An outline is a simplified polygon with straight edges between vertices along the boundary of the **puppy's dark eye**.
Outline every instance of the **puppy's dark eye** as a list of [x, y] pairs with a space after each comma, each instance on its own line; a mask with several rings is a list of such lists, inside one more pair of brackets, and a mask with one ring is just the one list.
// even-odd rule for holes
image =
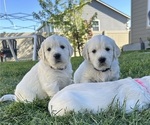
[[48, 48], [47, 51], [51, 51], [51, 48]]
[[107, 47], [106, 46], [105, 50], [108, 51], [111, 49]]
[[92, 53], [96, 53], [96, 52], [95, 48], [92, 52]]
[[60, 48], [63, 49], [66, 47], [62, 45], [61, 44]]

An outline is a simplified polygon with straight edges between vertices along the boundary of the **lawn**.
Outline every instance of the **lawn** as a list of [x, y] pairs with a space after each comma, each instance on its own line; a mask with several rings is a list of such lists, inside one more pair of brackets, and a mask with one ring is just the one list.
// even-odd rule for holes
[[[49, 99], [44, 99], [46, 100], [36, 100], [32, 103], [28, 104], [13, 102], [8, 102], [0, 103], [0, 125], [48, 125], [52, 124], [57, 125], [149, 125], [150, 123], [150, 109], [145, 110], [141, 112], [135, 111], [134, 112], [130, 114], [126, 114], [122, 111], [116, 108], [117, 109], [111, 109], [111, 108], [107, 111], [96, 114], [96, 115], [89, 112], [75, 114], [74, 112], [66, 114], [65, 116], [61, 117], [51, 117], [48, 111], [47, 107]], [[123, 52], [120, 57], [119, 59], [121, 71], [121, 78], [124, 78], [130, 76], [135, 78], [140, 77], [147, 75], [150, 75], [150, 52], [148, 51], [137, 51], [133, 52]], [[15, 87], [25, 74], [36, 62], [29, 61], [25, 61], [23, 62], [10, 62], [0, 63], [0, 97], [5, 94], [9, 93], [13, 93]], [[73, 70], [77, 70], [76, 69], [83, 59], [82, 57], [75, 57], [77, 58], [72, 58], [72, 60]]]

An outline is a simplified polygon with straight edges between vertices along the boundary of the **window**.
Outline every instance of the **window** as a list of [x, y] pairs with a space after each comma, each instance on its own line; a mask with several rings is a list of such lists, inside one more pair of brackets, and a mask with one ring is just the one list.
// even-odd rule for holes
[[147, 12], [147, 27], [150, 28], [150, 0], [148, 0], [148, 4], [147, 4], [148, 6], [147, 9], [148, 7]]
[[93, 31], [100, 31], [100, 21], [98, 20], [94, 20], [92, 23], [92, 27]]

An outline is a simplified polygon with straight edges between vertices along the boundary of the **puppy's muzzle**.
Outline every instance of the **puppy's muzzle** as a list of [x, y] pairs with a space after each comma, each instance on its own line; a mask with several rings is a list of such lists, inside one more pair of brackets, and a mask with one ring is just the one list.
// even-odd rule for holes
[[97, 60], [100, 61], [98, 62], [102, 64], [106, 62], [106, 58], [105, 57], [101, 57]]
[[60, 62], [61, 60], [61, 54], [59, 53], [57, 53], [52, 56], [55, 58], [56, 62]]

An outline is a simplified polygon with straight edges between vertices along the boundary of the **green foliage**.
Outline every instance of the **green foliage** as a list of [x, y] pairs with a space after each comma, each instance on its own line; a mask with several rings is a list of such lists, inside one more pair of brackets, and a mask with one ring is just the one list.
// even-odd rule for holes
[[55, 1], [47, 0], [39, 0], [39, 2], [42, 8], [42, 11], [39, 11], [39, 13], [33, 13], [33, 15], [36, 19], [41, 20], [45, 26], [48, 23], [58, 29], [58, 32], [62, 35], [66, 36], [71, 42], [74, 48], [74, 52], [76, 56], [76, 52], [77, 50], [79, 54], [81, 57], [81, 52], [84, 44], [88, 39], [88, 38], [92, 36], [92, 32], [91, 29], [92, 25], [92, 21], [97, 17], [97, 13], [96, 13], [92, 16], [90, 20], [84, 20], [82, 17], [82, 10], [84, 6], [90, 2], [92, 1], [90, 0], [78, 0], [80, 1], [74, 0], [66, 0], [64, 3], [64, 0], [53, 0]]
[[63, 10], [63, 8], [65, 5], [67, 3], [62, 0], [52, 0], [54, 1], [50, 0], [38, 0], [39, 3], [42, 9], [42, 10], [37, 13], [33, 12], [33, 16], [37, 19], [42, 21], [41, 22], [47, 21], [47, 20], [55, 15], [56, 15], [60, 14]]
[[132, 52], [123, 52], [121, 57], [120, 58], [121, 75], [122, 78], [128, 77], [129, 76], [134, 78], [141, 77], [146, 75], [150, 75], [150, 52], [148, 51], [144, 52], [146, 51], [136, 51]]
[[[36, 100], [32, 103], [27, 104], [14, 102], [6, 102], [0, 103], [0, 124], [3, 125], [48, 125], [52, 124], [57, 125], [117, 125], [149, 125], [150, 121], [150, 109], [140, 112], [135, 110], [133, 113], [127, 114], [122, 110], [119, 110], [117, 107], [112, 109], [110, 105], [108, 110], [97, 114], [93, 114], [90, 112], [85, 111], [84, 113], [77, 113], [77, 114], [73, 112], [68, 113], [64, 116], [60, 117], [53, 116], [53, 117], [49, 114], [47, 106], [49, 101], [49, 98], [46, 99], [40, 100]], [[129, 77], [136, 77], [134, 78], [141, 77], [146, 75], [150, 75], [150, 52], [148, 51], [137, 51], [133, 52], [123, 52], [120, 57], [119, 59], [121, 72], [121, 78]], [[28, 61], [24, 61], [26, 62], [10, 62], [0, 63], [0, 97], [4, 94], [9, 93], [13, 93], [14, 90], [18, 82], [20, 81], [27, 71], [29, 71], [31, 68], [36, 62]], [[83, 60], [83, 58], [81, 57], [73, 57], [71, 60], [73, 67], [74, 72]]]
[[83, 61], [83, 57], [72, 57], [71, 61], [72, 63], [73, 68], [72, 66], [73, 70], [74, 72], [82, 62]]

